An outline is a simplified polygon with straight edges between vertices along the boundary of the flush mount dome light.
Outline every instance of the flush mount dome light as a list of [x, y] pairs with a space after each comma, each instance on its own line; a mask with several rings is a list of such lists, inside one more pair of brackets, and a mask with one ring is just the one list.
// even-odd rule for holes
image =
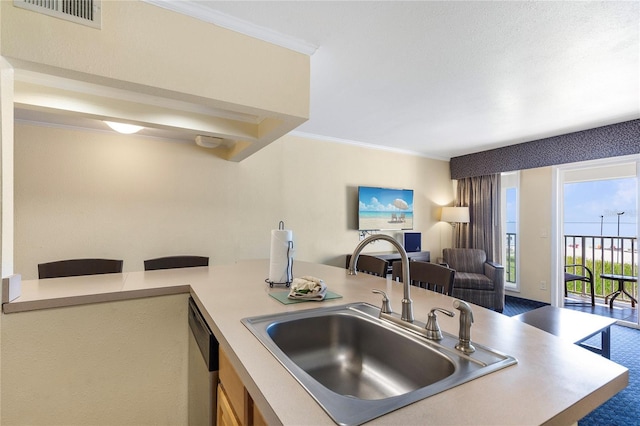
[[124, 134], [132, 134], [137, 132], [141, 130], [143, 126], [134, 125], [130, 124], [115, 122], [108, 121], [104, 121], [109, 127], [118, 132]]
[[197, 145], [206, 148], [215, 148], [221, 145], [222, 141], [223, 141], [222, 138], [213, 137], [207, 136], [200, 135], [196, 136], [195, 141]]

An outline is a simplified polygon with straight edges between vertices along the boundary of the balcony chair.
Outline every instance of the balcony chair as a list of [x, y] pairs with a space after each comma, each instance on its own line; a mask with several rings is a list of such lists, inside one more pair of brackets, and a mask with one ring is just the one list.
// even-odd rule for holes
[[[455, 270], [443, 266], [421, 261], [410, 261], [409, 267], [411, 283], [409, 284], [451, 296], [454, 284]], [[402, 266], [402, 262], [394, 262], [392, 269], [392, 280], [403, 282]]]
[[[565, 265], [564, 281], [565, 285], [565, 293], [564, 291], [565, 298], [568, 297], [568, 283], [574, 281], [581, 281], [589, 285], [591, 298], [591, 306], [595, 306], [595, 293], [593, 275], [591, 270], [584, 265], [576, 264], [569, 265]], [[565, 302], [566, 305], [585, 304], [582, 302]], [[582, 272], [582, 274], [578, 274], [578, 272]]]
[[504, 282], [504, 267], [498, 263], [487, 261], [485, 250], [478, 249], [459, 248], [443, 249], [443, 256], [446, 266], [455, 270], [454, 284], [452, 296], [499, 312], [503, 312], [505, 295]]
[[209, 257], [196, 256], [190, 255], [184, 255], [180, 256], [172, 256], [150, 259], [144, 261], [144, 271], [167, 269], [185, 268], [192, 267], [209, 266]]
[[[358, 256], [356, 267], [356, 271], [362, 272], [386, 278], [389, 267], [389, 263], [385, 260], [374, 256], [364, 255], [362, 254]], [[346, 267], [348, 270], [351, 257], [351, 255], [346, 255]]]
[[99, 259], [87, 258], [89, 259], [71, 259], [38, 264], [39, 279], [77, 276], [116, 273], [121, 273], [123, 266], [123, 260]]

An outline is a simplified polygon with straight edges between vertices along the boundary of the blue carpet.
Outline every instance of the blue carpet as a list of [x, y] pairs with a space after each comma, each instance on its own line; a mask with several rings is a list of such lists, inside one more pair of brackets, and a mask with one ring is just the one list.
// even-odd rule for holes
[[[578, 426], [619, 426], [640, 425], [640, 330], [613, 324], [611, 328], [611, 360], [629, 369], [629, 386], [623, 390], [579, 421]], [[507, 296], [506, 296], [504, 314], [508, 316], [513, 316], [548, 304]], [[596, 335], [594, 342], [596, 346], [600, 343]]]
[[639, 348], [640, 340], [640, 330], [630, 328], [617, 325], [612, 325], [611, 330], [611, 360], [629, 369], [629, 386], [579, 421], [579, 426], [623, 426], [640, 424], [640, 352]]
[[509, 316], [513, 316], [550, 304], [541, 302], [509, 296], [507, 295], [505, 298], [505, 306], [503, 312], [504, 315]]

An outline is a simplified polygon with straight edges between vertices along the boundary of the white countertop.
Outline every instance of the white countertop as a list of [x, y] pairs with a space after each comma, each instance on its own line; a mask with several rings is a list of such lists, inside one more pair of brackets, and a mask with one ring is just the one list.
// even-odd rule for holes
[[[330, 290], [344, 297], [340, 299], [285, 305], [268, 295], [269, 291], [286, 291], [285, 287], [277, 286], [272, 289], [265, 283], [269, 267], [268, 260], [251, 260], [230, 265], [28, 281], [23, 281], [21, 297], [2, 306], [5, 313], [178, 293], [190, 291], [198, 303], [220, 343], [229, 356], [257, 405], [270, 424], [278, 422], [288, 425], [333, 424], [322, 409], [239, 320], [246, 317], [361, 301], [379, 306], [381, 296], [371, 293], [371, 289], [378, 288], [388, 293], [395, 311], [399, 311], [403, 285], [365, 274], [349, 276], [345, 269], [297, 261], [294, 265], [294, 276], [313, 275], [324, 279]], [[435, 424], [442, 425], [573, 424], [628, 385], [628, 370], [598, 355], [501, 314], [474, 306], [474, 323], [471, 329], [472, 340], [518, 358], [517, 364], [415, 403], [374, 420], [369, 424]], [[430, 309], [437, 306], [452, 310], [453, 299], [433, 292], [411, 287], [416, 320], [425, 321]], [[455, 335], [458, 331], [458, 319], [441, 315], [438, 319], [443, 330]]]

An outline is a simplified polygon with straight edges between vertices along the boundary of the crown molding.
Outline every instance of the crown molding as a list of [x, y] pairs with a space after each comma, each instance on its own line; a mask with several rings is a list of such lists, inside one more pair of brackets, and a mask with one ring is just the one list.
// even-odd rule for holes
[[313, 44], [272, 30], [215, 10], [198, 2], [188, 1], [162, 0], [141, 0], [147, 3], [160, 7], [216, 25], [242, 34], [292, 50], [309, 56], [313, 55], [319, 46]]
[[447, 158], [425, 154], [421, 152], [410, 150], [379, 145], [351, 140], [333, 137], [293, 130], [288, 135], [310, 139], [347, 145], [355, 146], [368, 149], [376, 150], [409, 155], [436, 160], [449, 161], [449, 159]]

